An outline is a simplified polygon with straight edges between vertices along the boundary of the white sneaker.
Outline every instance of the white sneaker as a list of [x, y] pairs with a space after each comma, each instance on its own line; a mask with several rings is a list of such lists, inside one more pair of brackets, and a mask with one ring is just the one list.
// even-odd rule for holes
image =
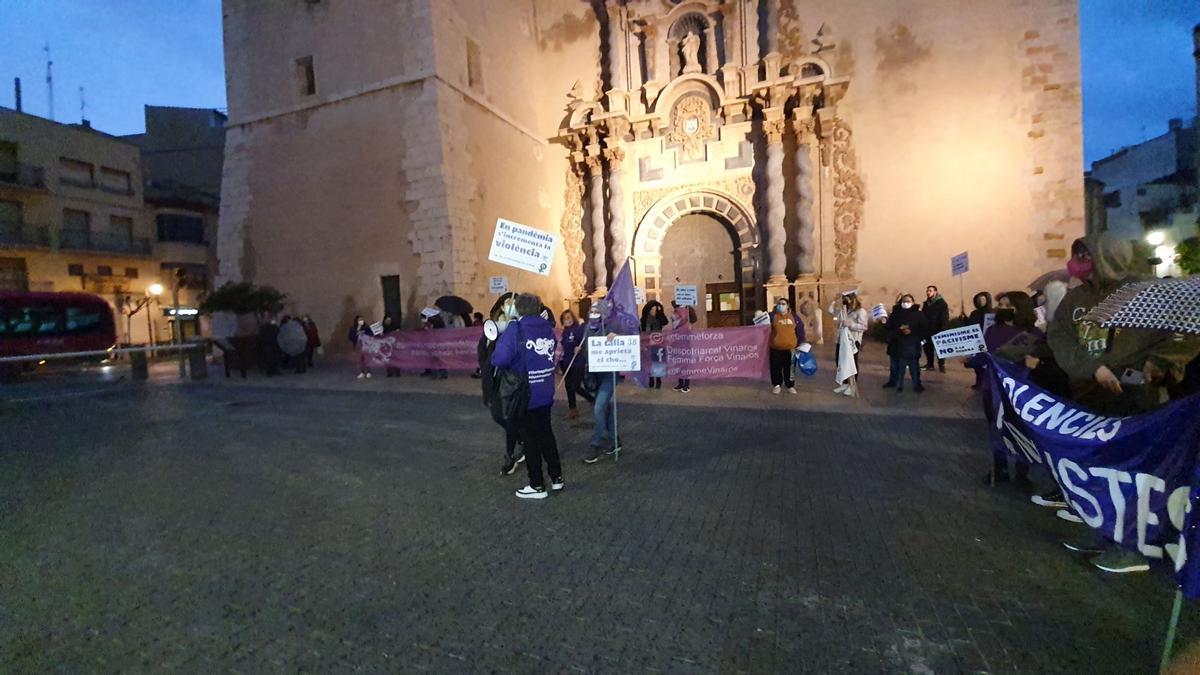
[[780, 394], [782, 389], [780, 385], [775, 385], [772, 390], [772, 394], [776, 395]]
[[357, 379], [363, 379], [365, 376], [365, 374], [360, 372], [357, 376]]
[[844, 393], [849, 387], [849, 383], [840, 385], [833, 390], [836, 393]]
[[847, 397], [852, 397], [855, 395], [852, 387], [848, 387], [840, 392]]
[[552, 480], [551, 485], [551, 491], [561, 491], [564, 487], [565, 484], [563, 479], [560, 478], [556, 481]]
[[369, 379], [370, 378], [372, 377], [372, 374], [369, 372], [368, 371], [365, 375], [365, 377]]
[[526, 486], [514, 492], [518, 498], [529, 499], [545, 499], [547, 494], [544, 488], [534, 488], [530, 486]]
[[1065, 509], [1056, 510], [1056, 516], [1059, 518], [1068, 522], [1077, 523], [1081, 523], [1083, 522], [1081, 518], [1070, 511]]
[[788, 393], [793, 395], [798, 394], [798, 392], [794, 386], [787, 389]]

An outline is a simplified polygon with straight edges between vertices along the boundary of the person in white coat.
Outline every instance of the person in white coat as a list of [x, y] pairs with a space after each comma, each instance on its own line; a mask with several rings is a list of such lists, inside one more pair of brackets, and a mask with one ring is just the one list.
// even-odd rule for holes
[[849, 396], [855, 396], [850, 376], [845, 374], [848, 369], [841, 367], [843, 344], [853, 351], [853, 374], [857, 374], [859, 357], [863, 336], [868, 327], [869, 316], [857, 295], [857, 290], [851, 290], [842, 293], [840, 301], [835, 299], [827, 309], [837, 323], [835, 363], [839, 364], [837, 371], [838, 386], [834, 391]]

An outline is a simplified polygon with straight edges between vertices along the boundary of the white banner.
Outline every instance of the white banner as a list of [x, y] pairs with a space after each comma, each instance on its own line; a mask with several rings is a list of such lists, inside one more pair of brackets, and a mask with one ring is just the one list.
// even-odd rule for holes
[[635, 303], [639, 305], [645, 304], [645, 295], [643, 289], [640, 287], [634, 287]]
[[698, 301], [697, 285], [676, 285], [674, 289], [674, 299], [677, 304], [681, 306], [696, 306]]
[[554, 234], [502, 219], [498, 218], [489, 255], [489, 260], [520, 269], [548, 276], [557, 244], [557, 238]]
[[932, 336], [938, 359], [969, 356], [987, 351], [981, 328], [977, 323], [962, 327], [943, 331]]
[[489, 293], [498, 295], [506, 293], [509, 289], [508, 284], [507, 277], [501, 276], [493, 276], [489, 278]]
[[639, 371], [641, 367], [640, 335], [630, 335], [628, 336], [615, 336], [610, 340], [605, 336], [590, 337], [588, 341], [588, 371], [593, 372], [616, 372]]

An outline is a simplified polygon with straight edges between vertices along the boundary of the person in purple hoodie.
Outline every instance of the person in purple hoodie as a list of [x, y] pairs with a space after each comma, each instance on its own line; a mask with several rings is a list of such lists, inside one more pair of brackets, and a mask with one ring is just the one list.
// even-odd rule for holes
[[526, 293], [517, 296], [515, 306], [518, 317], [498, 339], [490, 361], [494, 367], [526, 374], [529, 382], [529, 400], [526, 412], [514, 420], [518, 433], [524, 444], [529, 485], [515, 492], [517, 497], [527, 499], [544, 499], [547, 495], [543, 480], [542, 461], [546, 462], [551, 482], [551, 490], [558, 491], [564, 488], [561, 463], [551, 422], [551, 411], [555, 390], [555, 353], [556, 341], [553, 323], [539, 315], [544, 307], [538, 296]]

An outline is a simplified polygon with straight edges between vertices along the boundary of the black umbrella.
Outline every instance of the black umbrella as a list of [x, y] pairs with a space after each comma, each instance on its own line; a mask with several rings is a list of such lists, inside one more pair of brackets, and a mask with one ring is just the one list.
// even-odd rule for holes
[[1099, 303], [1083, 319], [1098, 323], [1103, 327], [1125, 327], [1188, 333], [1200, 335], [1200, 277], [1178, 279], [1166, 279], [1126, 284]]
[[449, 295], [438, 298], [434, 303], [436, 307], [446, 312], [457, 315], [470, 316], [474, 310], [472, 305], [468, 301], [458, 296]]

